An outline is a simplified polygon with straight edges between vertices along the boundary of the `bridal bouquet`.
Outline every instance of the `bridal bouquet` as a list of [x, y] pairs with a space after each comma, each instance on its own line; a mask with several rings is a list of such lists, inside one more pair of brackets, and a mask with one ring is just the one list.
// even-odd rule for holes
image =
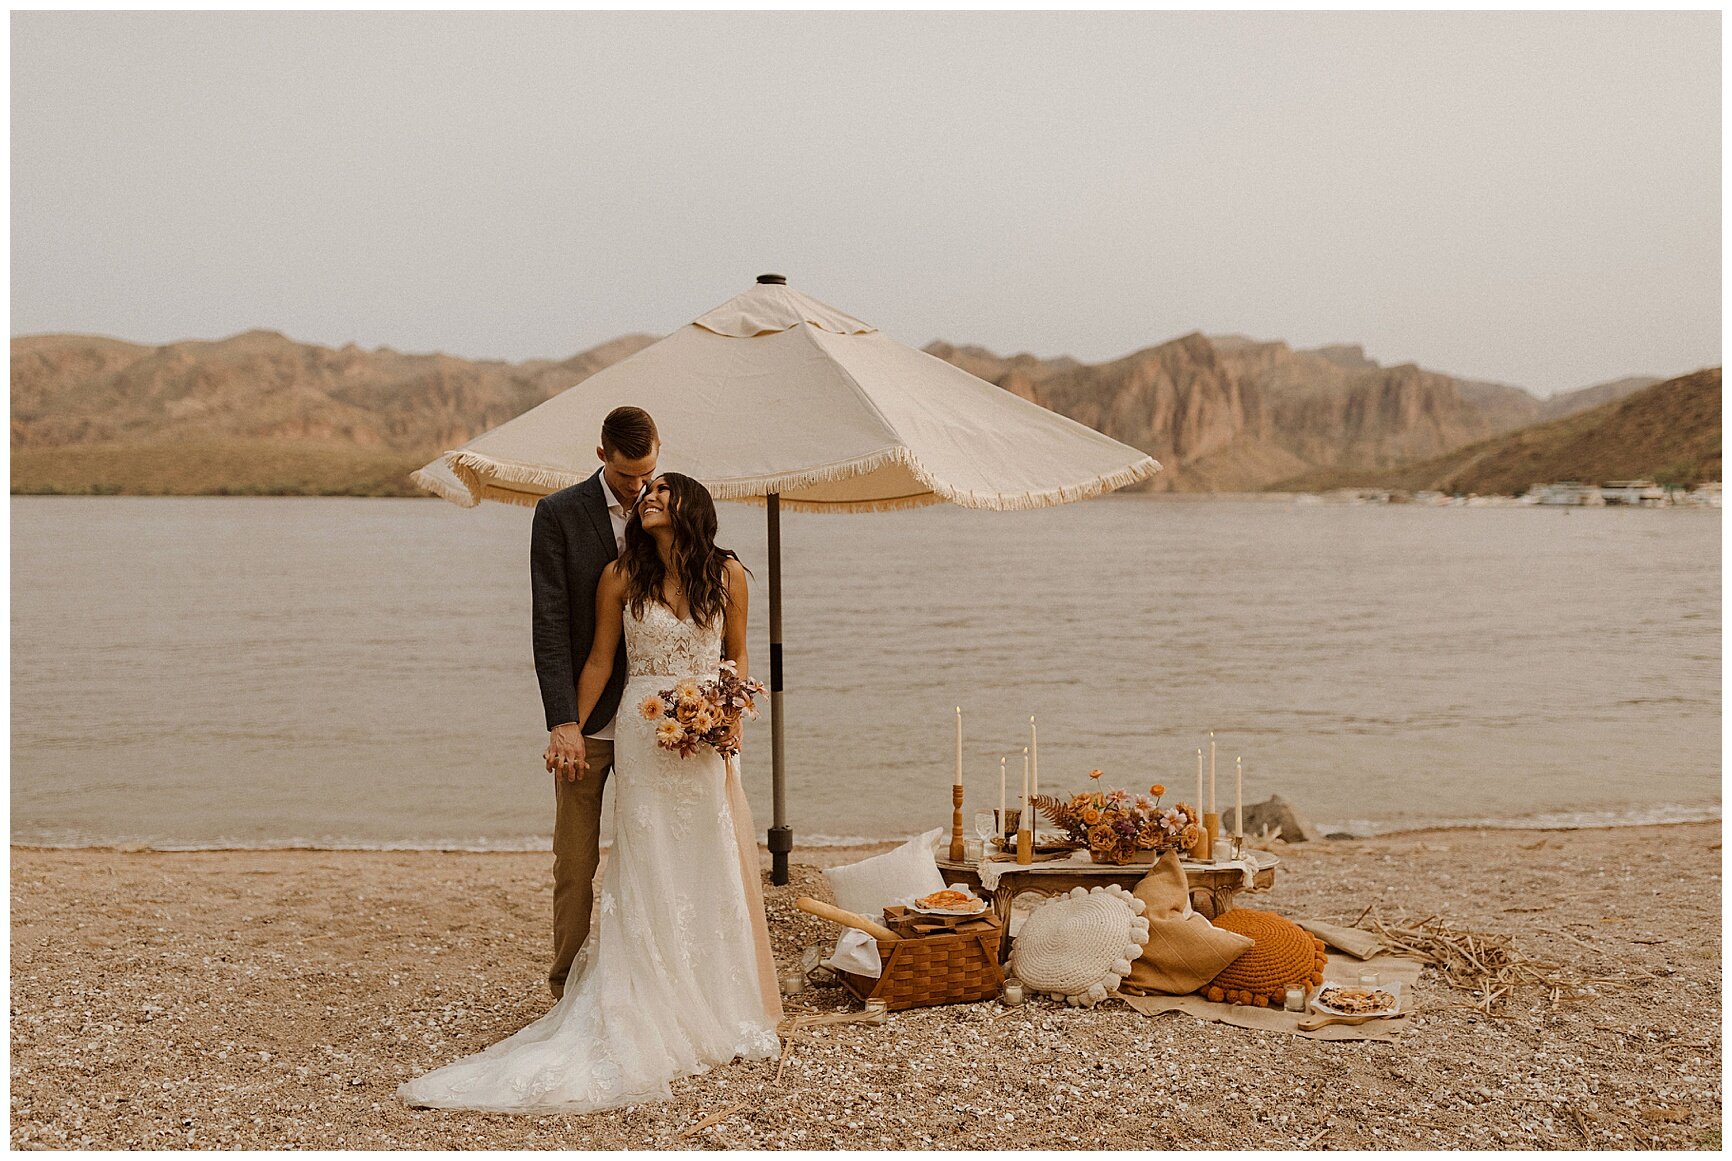
[[[1121, 863], [1139, 861], [1138, 852], [1191, 849], [1200, 838], [1199, 821], [1195, 808], [1183, 803], [1163, 808], [1160, 803], [1166, 787], [1157, 784], [1149, 787], [1151, 797], [1118, 789], [1079, 793], [1067, 799], [1044, 795], [1035, 797], [1035, 806], [1080, 845], [1086, 845], [1097, 862]], [[1090, 778], [1100, 779], [1100, 770], [1091, 771]]]
[[740, 676], [735, 661], [724, 660], [714, 678], [701, 680], [688, 678], [643, 700], [638, 709], [644, 719], [658, 723], [655, 729], [657, 743], [665, 749], [679, 753], [683, 758], [694, 756], [703, 745], [709, 745], [725, 758], [739, 753], [734, 738], [742, 716], [755, 720], [758, 715], [754, 698], [765, 691], [761, 681]]

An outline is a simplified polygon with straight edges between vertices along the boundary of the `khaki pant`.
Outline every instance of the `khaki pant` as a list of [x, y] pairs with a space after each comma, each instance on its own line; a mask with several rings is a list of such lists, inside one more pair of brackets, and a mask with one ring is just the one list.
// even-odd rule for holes
[[553, 840], [554, 876], [553, 960], [548, 979], [555, 1000], [562, 996], [567, 976], [589, 933], [594, 899], [594, 880], [599, 861], [599, 840], [603, 791], [612, 767], [614, 747], [611, 741], [585, 738], [588, 771], [579, 781], [556, 780], [556, 816]]

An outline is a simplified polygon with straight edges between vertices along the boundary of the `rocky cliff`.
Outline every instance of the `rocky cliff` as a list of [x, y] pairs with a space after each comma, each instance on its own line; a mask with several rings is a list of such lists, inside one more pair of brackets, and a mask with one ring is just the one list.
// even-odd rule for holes
[[1283, 342], [1193, 333], [1107, 363], [1088, 365], [1023, 355], [1003, 359], [980, 349], [936, 343], [925, 349], [982, 377], [1155, 455], [1167, 468], [1146, 486], [1161, 491], [1256, 491], [1319, 468], [1377, 469], [1429, 458], [1537, 420], [1544, 414], [1566, 414], [1612, 393], [1626, 393], [1654, 380], [1626, 380], [1544, 401], [1514, 386], [1460, 379], [1407, 364], [1384, 368], [1355, 344], [1296, 351]]
[[1721, 479], [1721, 369], [1711, 368], [1659, 383], [1563, 418], [1549, 420], [1471, 444], [1426, 461], [1379, 471], [1324, 469], [1284, 483], [1295, 490], [1319, 491], [1338, 487], [1441, 491], [1449, 494], [1520, 495], [1536, 484], [1570, 480], [1597, 483], [1623, 479], [1648, 479], [1665, 485], [1689, 486]]

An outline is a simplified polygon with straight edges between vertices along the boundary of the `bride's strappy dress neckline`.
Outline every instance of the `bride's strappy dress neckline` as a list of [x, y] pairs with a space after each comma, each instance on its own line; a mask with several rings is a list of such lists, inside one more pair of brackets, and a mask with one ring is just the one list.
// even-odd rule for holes
[[518, 1112], [585, 1112], [671, 1097], [669, 1082], [739, 1058], [774, 1058], [781, 1010], [758, 884], [757, 847], [736, 770], [710, 748], [686, 759], [659, 747], [638, 705], [681, 678], [713, 678], [721, 656], [721, 624], [704, 628], [653, 601], [641, 616], [623, 616], [629, 675], [616, 721], [614, 839], [598, 893], [598, 919], [573, 968], [563, 997], [543, 1018], [487, 1049], [402, 1084], [397, 1094], [413, 1105]]

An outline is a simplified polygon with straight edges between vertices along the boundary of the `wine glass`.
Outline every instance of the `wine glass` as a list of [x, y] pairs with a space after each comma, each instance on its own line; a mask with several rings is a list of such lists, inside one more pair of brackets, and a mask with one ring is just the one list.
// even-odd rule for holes
[[981, 840], [982, 845], [983, 859], [989, 857], [992, 850], [990, 843], [991, 838], [996, 834], [997, 822], [996, 812], [989, 810], [975, 812], [973, 819], [975, 832]]

